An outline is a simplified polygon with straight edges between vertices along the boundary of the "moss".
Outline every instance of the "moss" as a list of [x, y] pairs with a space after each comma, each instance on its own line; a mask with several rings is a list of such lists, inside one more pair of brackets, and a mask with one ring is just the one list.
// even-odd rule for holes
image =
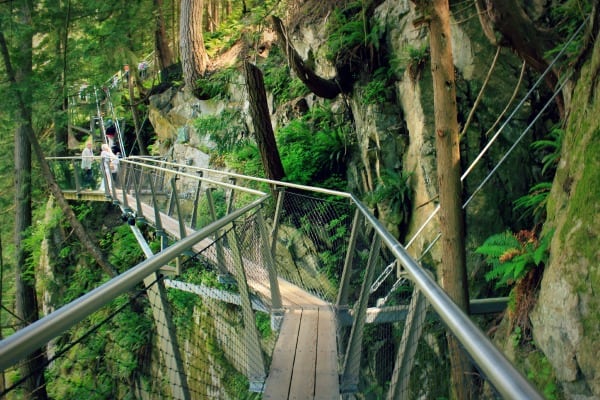
[[528, 378], [548, 400], [558, 399], [562, 399], [563, 397], [559, 389], [554, 371], [549, 361], [542, 352], [536, 350], [528, 353], [523, 366]]
[[585, 84], [591, 80], [590, 68], [586, 67], [582, 71], [580, 82], [574, 93], [570, 116], [562, 151], [564, 167], [558, 169], [555, 183], [556, 187], [549, 199], [548, 206], [549, 216], [562, 220], [563, 224], [558, 230], [560, 249], [553, 249], [553, 252], [564, 258], [560, 261], [565, 271], [565, 279], [573, 286], [580, 297], [585, 313], [582, 317], [585, 338], [591, 343], [597, 343], [600, 339], [600, 300], [594, 294], [600, 292], [600, 272], [596, 261], [600, 256], [598, 245], [600, 226], [597, 217], [600, 211], [600, 155], [600, 115], [597, 111], [600, 107], [600, 96], [593, 96], [593, 85]]

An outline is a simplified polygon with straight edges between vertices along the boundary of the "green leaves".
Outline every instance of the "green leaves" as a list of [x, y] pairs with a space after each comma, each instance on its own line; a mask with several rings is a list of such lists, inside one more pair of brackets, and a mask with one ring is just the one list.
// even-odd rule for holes
[[490, 237], [480, 247], [476, 249], [475, 253], [484, 255], [488, 264], [493, 268], [484, 275], [487, 281], [497, 280], [496, 287], [510, 286], [525, 276], [530, 269], [541, 266], [546, 263], [550, 242], [553, 232], [549, 232], [539, 240], [535, 236], [535, 232], [523, 230], [515, 234], [509, 231], [497, 234]]

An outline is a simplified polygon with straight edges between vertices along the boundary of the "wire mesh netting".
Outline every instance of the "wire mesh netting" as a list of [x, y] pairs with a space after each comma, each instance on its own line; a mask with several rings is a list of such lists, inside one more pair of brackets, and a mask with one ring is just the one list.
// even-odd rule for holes
[[[26, 387], [43, 386], [53, 398], [164, 398], [221, 399], [260, 398], [278, 337], [274, 329], [275, 300], [274, 282], [279, 285], [284, 309], [309, 309], [319, 303], [334, 308], [337, 345], [339, 386], [342, 394], [366, 399], [395, 398], [494, 398], [499, 397], [480, 369], [473, 363], [416, 286], [405, 262], [392, 249], [382, 245], [381, 229], [358, 212], [359, 206], [347, 197], [289, 188], [281, 192], [278, 202], [246, 213], [214, 230], [189, 250], [175, 254], [161, 274], [153, 274], [138, 284], [138, 290], [115, 299], [48, 344], [46, 349], [49, 359], [30, 375], [41, 379], [32, 382], [28, 372], [16, 367], [7, 370], [6, 398], [20, 398]], [[115, 200], [121, 198], [121, 206], [156, 225], [157, 232], [164, 228], [170, 235], [182, 238], [204, 228], [257, 198], [261, 193], [241, 190], [223, 175], [207, 176], [205, 172], [154, 161], [124, 163], [122, 192], [112, 191]]]
[[277, 240], [274, 253], [276, 258], [278, 276], [283, 278], [322, 299], [331, 302], [335, 302], [344, 264], [352, 221], [353, 210], [348, 200], [332, 198], [319, 198], [308, 194], [288, 191], [284, 195], [283, 208], [277, 235]]
[[[200, 399], [223, 399], [258, 398], [276, 338], [270, 327], [269, 307], [259, 296], [252, 294], [246, 300], [240, 285], [247, 285], [246, 280], [240, 280], [241, 269], [235, 263], [251, 264], [244, 254], [239, 257], [232, 256], [232, 241], [238, 241], [238, 248], [255, 249], [258, 245], [253, 241], [254, 219], [250, 217], [225, 231], [209, 246], [194, 254], [182, 256], [180, 275], [174, 280], [158, 273], [146, 278], [138, 290], [119, 297], [50, 343], [46, 349], [49, 360], [40, 366], [45, 369], [45, 381], [39, 381], [51, 398], [72, 399], [132, 399], [136, 398], [155, 399], [183, 398]], [[8, 399], [21, 398], [28, 377], [21, 378], [21, 369], [17, 366], [7, 373], [7, 389], [0, 396]], [[257, 265], [246, 270], [255, 278], [264, 276]], [[217, 264], [219, 250], [226, 254], [222, 257]], [[230, 279], [224, 279], [223, 270], [229, 273]], [[257, 254], [253, 262], [260, 261]]]

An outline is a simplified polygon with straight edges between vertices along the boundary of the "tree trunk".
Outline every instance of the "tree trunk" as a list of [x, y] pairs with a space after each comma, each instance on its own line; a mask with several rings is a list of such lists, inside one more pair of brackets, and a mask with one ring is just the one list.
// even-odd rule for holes
[[163, 12], [163, 0], [154, 0], [154, 10], [156, 14], [155, 20], [156, 24], [155, 29], [155, 46], [157, 54], [158, 64], [160, 71], [165, 71], [167, 67], [173, 64], [173, 54], [169, 45], [165, 24]]
[[[31, 107], [32, 87], [33, 36], [31, 29], [25, 32], [19, 32], [18, 51], [21, 62], [18, 70], [13, 73], [14, 80], [13, 87], [19, 91], [20, 97], [26, 99], [27, 106], [23, 106], [18, 119], [14, 140], [14, 163], [15, 213], [14, 238], [15, 252], [14, 258], [15, 268], [15, 313], [19, 319], [18, 325], [23, 328], [39, 319], [38, 313], [34, 266], [30, 264], [30, 252], [26, 250], [23, 241], [25, 234], [32, 226], [31, 147], [27, 137], [33, 131], [32, 124], [32, 111]], [[25, 380], [23, 384], [25, 399], [47, 399], [44, 374], [46, 360], [42, 349], [38, 349], [28, 355], [26, 361], [20, 366], [20, 374]], [[31, 27], [33, 6], [31, 0], [22, 0], [19, 5], [19, 19], [25, 28]]]
[[209, 61], [203, 41], [202, 25], [204, 0], [181, 0], [181, 6], [180, 29], [180, 38], [181, 60], [186, 90], [196, 93], [197, 83], [204, 75]]
[[320, 97], [328, 99], [333, 99], [342, 92], [341, 88], [336, 79], [325, 79], [320, 77], [310, 68], [306, 65], [289, 40], [282, 22], [279, 18], [272, 16], [272, 25], [287, 56], [289, 64], [294, 72], [298, 77], [307, 87], [311, 92]]
[[283, 167], [278, 150], [271, 122], [264, 85], [262, 74], [258, 68], [245, 60], [244, 65], [244, 72], [249, 94], [249, 108], [254, 127], [256, 140], [261, 156], [262, 163], [265, 170], [266, 178], [274, 180], [281, 180], [286, 176]]
[[[462, 210], [460, 172], [459, 129], [457, 117], [455, 78], [451, 40], [449, 8], [448, 0], [433, 0], [429, 15], [431, 16], [430, 25], [431, 68], [433, 79], [438, 185], [440, 207], [439, 216], [441, 230], [442, 262], [439, 268], [439, 275], [441, 286], [461, 309], [468, 313], [468, 290], [466, 274], [464, 238], [464, 218]], [[452, 374], [453, 399], [470, 399], [469, 371], [469, 361], [459, 347], [457, 340], [453, 336], [448, 335]]]
[[61, 101], [58, 105], [53, 119], [54, 125], [55, 143], [56, 147], [55, 156], [67, 156], [68, 144], [69, 122], [68, 110], [69, 104], [69, 97], [67, 81], [68, 75], [68, 64], [67, 60], [68, 50], [68, 37], [71, 20], [71, 4], [69, 1], [65, 6], [60, 1], [57, 6], [60, 12], [64, 12], [65, 17], [64, 24], [57, 24], [56, 31], [56, 54], [61, 56], [62, 65], [60, 80], [61, 83], [60, 88], [62, 94]]
[[[25, 135], [39, 162], [42, 175], [48, 184], [49, 188], [79, 240], [92, 256], [101, 268], [110, 276], [117, 276], [116, 270], [104, 257], [100, 249], [96, 246], [64, 197], [62, 192], [55, 180], [39, 143], [32, 129], [25, 129], [22, 133]], [[0, 30], [0, 52], [4, 60], [6, 73], [11, 86], [10, 87], [17, 102], [17, 111], [18, 119], [22, 121], [31, 121], [31, 108], [30, 110], [31, 99], [25, 97], [18, 87], [18, 81], [10, 60], [8, 46], [6, 42], [4, 34]]]

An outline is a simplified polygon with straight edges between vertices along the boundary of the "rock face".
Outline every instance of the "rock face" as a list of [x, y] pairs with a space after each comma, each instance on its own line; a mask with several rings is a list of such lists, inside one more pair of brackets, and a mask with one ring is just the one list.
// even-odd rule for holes
[[[595, 63], [583, 73], [579, 90], [575, 94], [570, 126], [564, 141], [563, 155], [549, 201], [547, 230], [554, 229], [550, 263], [546, 269], [537, 306], [532, 316], [535, 342], [550, 361], [567, 394], [574, 398], [600, 398], [600, 274], [598, 270], [600, 219], [600, 134], [597, 127], [600, 105], [589, 82], [591, 73], [599, 68], [596, 54]], [[538, 98], [527, 99], [518, 110], [514, 108], [529, 88], [523, 82], [536, 80], [526, 74], [521, 80], [521, 62], [508, 50], [502, 50], [494, 64], [496, 49], [487, 42], [475, 17], [452, 23], [452, 41], [457, 80], [457, 96], [460, 124], [464, 126], [490, 70], [489, 79], [473, 118], [462, 136], [461, 151], [463, 169], [471, 172], [463, 180], [465, 200], [477, 189], [477, 194], [466, 209], [467, 261], [471, 276], [484, 273], [482, 260], [471, 252], [488, 237], [510, 228], [514, 231], [531, 226], [520, 226], [512, 202], [526, 194], [541, 174], [539, 168], [524, 169], [522, 165], [532, 165], [529, 144], [547, 134], [549, 123], [540, 122], [498, 169], [485, 186], [478, 187], [525, 129], [539, 107]], [[404, 61], [403, 68], [395, 70], [394, 95], [384, 103], [366, 105], [361, 100], [361, 90], [367, 82], [357, 81], [352, 93], [330, 106], [341, 108], [344, 101], [351, 108], [358, 147], [347, 170], [349, 190], [359, 195], [372, 191], [384, 170], [409, 173], [412, 192], [412, 215], [405, 232], [388, 222], [387, 227], [402, 240], [409, 241], [436, 208], [437, 180], [433, 111], [433, 92], [428, 53], [424, 51], [421, 60]], [[172, 160], [187, 160], [194, 165], [207, 166], [209, 157], [201, 150], [212, 146], [209, 140], [193, 127], [193, 120], [201, 116], [218, 114], [227, 107], [245, 111], [248, 107], [243, 85], [233, 85], [226, 101], [201, 101], [175, 88], [151, 99], [150, 119], [157, 133], [161, 155], [167, 152]], [[418, 17], [410, 1], [386, 0], [376, 8], [373, 23], [385, 27], [385, 48], [391, 60], [406, 59], [411, 50], [427, 47], [427, 28], [416, 28], [413, 23]], [[319, 25], [301, 26], [289, 34], [296, 48], [304, 58], [323, 53], [325, 20]], [[408, 249], [417, 258], [439, 231], [435, 217]], [[316, 71], [327, 79], [335, 73], [333, 67], [318, 56], [314, 58]], [[289, 110], [271, 109], [274, 128], [289, 121]], [[443, 257], [435, 245], [424, 262], [434, 269]], [[496, 142], [481, 159], [477, 156], [500, 129]], [[320, 100], [311, 95], [297, 101], [310, 107]], [[381, 207], [379, 218], [386, 222], [385, 207]], [[480, 297], [480, 289], [472, 288], [471, 297]], [[509, 113], [513, 118], [504, 124]]]
[[537, 305], [531, 317], [535, 342], [543, 351], [551, 363], [568, 397], [576, 399], [600, 399], [600, 296], [600, 248], [599, 244], [600, 226], [600, 142], [599, 123], [600, 101], [595, 93], [598, 89], [597, 82], [592, 80], [599, 65], [600, 45], [596, 41], [595, 54], [590, 64], [584, 68], [573, 96], [572, 112], [563, 141], [561, 158], [548, 202], [548, 220], [545, 230], [554, 229], [549, 264], [545, 270]]

